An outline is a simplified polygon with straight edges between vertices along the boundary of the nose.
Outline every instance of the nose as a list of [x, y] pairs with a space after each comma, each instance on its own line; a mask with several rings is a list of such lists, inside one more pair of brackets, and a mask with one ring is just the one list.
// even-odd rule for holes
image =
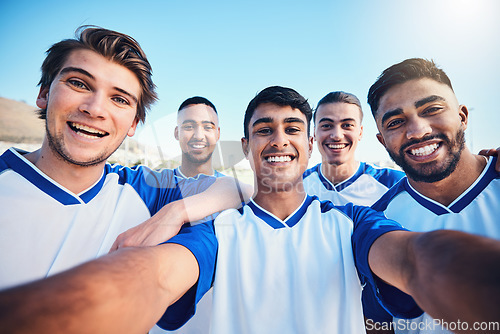
[[89, 96], [84, 100], [80, 106], [80, 111], [85, 113], [92, 117], [104, 119], [106, 116], [106, 98], [103, 93], [95, 92]]
[[408, 122], [407, 126], [406, 135], [408, 139], [416, 139], [423, 138], [423, 137], [432, 133], [432, 129], [429, 122], [426, 120], [420, 117], [413, 117], [415, 118], [408, 119], [407, 122]]
[[329, 136], [332, 139], [338, 141], [342, 139], [343, 135], [342, 128], [341, 130], [340, 126], [333, 126], [330, 131]]
[[289, 140], [288, 142], [288, 138], [284, 131], [285, 130], [278, 130], [276, 131], [275, 131], [271, 139], [271, 146], [279, 148], [288, 146]]
[[203, 130], [201, 126], [195, 126], [194, 129], [193, 137], [196, 139], [203, 139], [204, 135], [203, 134]]

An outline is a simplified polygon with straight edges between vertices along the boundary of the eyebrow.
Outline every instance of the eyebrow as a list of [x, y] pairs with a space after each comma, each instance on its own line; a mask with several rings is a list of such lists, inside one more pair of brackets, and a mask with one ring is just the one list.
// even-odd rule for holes
[[[273, 122], [273, 118], [271, 117], [264, 117], [256, 120], [252, 125], [252, 127], [254, 127], [259, 124], [264, 123], [271, 123]], [[284, 118], [284, 123], [300, 123], [305, 124], [305, 123], [302, 119], [295, 117]]]
[[396, 108], [396, 109], [389, 111], [384, 114], [382, 118], [381, 123], [384, 124], [386, 120], [394, 116], [395, 116], [399, 115], [403, 113], [403, 110], [400, 108]]
[[[72, 72], [76, 72], [86, 76], [93, 80], [95, 80], [95, 78], [92, 74], [85, 70], [81, 68], [75, 67], [64, 67], [60, 72], [60, 74], [64, 74]], [[121, 88], [117, 87], [112, 88], [128, 96], [133, 99], [136, 104], [138, 103], [138, 98], [132, 94]]]
[[[196, 123], [194, 124], [198, 123], [194, 120], [188, 119], [189, 120], [185, 120], [181, 123], [183, 124], [190, 123]], [[210, 124], [214, 126], [215, 126], [215, 123], [211, 121], [201, 121], [202, 124]]]
[[[330, 122], [334, 123], [336, 122], [332, 119], [327, 117], [323, 117], [325, 118], [321, 118], [318, 122], [318, 124], [322, 122]], [[342, 119], [338, 122], [344, 122], [351, 121], [355, 122], [357, 121], [353, 118], [344, 118], [346, 119]]]
[[431, 95], [431, 96], [424, 98], [418, 101], [414, 104], [416, 108], [418, 108], [428, 103], [436, 101], [446, 101], [443, 97], [436, 95]]

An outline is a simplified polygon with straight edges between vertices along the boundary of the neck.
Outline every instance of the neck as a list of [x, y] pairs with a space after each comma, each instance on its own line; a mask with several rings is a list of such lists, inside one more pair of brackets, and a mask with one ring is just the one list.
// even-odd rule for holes
[[299, 206], [303, 201], [306, 195], [302, 183], [299, 184], [287, 190], [274, 190], [269, 191], [269, 186], [257, 186], [257, 193], [253, 199], [255, 203], [256, 203], [264, 209], [273, 214], [280, 219], [284, 220], [292, 214]]
[[321, 167], [321, 171], [324, 176], [331, 182], [335, 185], [344, 181], [350, 178], [357, 170], [359, 166], [359, 162], [353, 159], [353, 160], [347, 162], [339, 165], [330, 164], [325, 160], [322, 161]]
[[451, 175], [442, 180], [432, 183], [418, 182], [408, 178], [409, 182], [413, 188], [423, 195], [445, 206], [447, 206], [455, 200], [474, 183], [483, 171], [488, 161], [482, 156], [474, 155], [465, 147], [455, 170]]
[[87, 166], [83, 167], [72, 164], [64, 160], [51, 150], [45, 140], [42, 146], [39, 150], [26, 154], [25, 158], [36, 166], [36, 167], [50, 178], [75, 194], [80, 193], [97, 182], [102, 175], [105, 162], [92, 166]]
[[183, 175], [187, 177], [194, 177], [200, 174], [210, 175], [214, 175], [214, 171], [212, 167], [212, 163], [210, 158], [209, 161], [208, 161], [204, 163], [198, 164], [187, 161], [183, 157], [181, 166], [179, 168]]

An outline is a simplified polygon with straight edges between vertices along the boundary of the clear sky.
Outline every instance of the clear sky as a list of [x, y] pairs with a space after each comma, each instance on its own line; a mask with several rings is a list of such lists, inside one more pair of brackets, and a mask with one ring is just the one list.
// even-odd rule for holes
[[192, 1], [188, 0], [168, 1], [53, 1], [1, 0], [0, 8], [0, 96], [35, 105], [40, 69], [46, 49], [59, 40], [73, 37], [75, 29], [81, 24], [92, 24], [126, 33], [137, 39], [145, 51], [153, 67], [153, 76], [161, 100], [153, 106], [146, 125], [139, 130], [138, 139], [158, 145], [148, 132], [152, 123], [167, 157], [173, 144], [173, 115], [183, 100], [194, 95], [205, 96], [215, 104], [219, 112], [223, 140], [239, 140], [243, 133], [243, 114], [249, 101], [263, 88], [273, 85], [292, 87], [306, 97], [313, 107], [329, 91], [342, 90], [356, 94], [363, 103], [365, 134], [357, 153], [357, 159], [372, 161], [387, 160], [385, 151], [375, 138], [376, 128], [366, 101], [367, 90], [385, 68], [406, 58], [417, 57], [432, 59], [445, 70], [450, 77], [460, 103], [467, 105], [470, 111], [470, 124], [466, 134], [467, 143], [474, 150], [500, 146], [500, 112], [497, 101], [500, 88], [500, 0], [429, 0], [407, 1], [394, 0], [346, 1], [261, 1]]

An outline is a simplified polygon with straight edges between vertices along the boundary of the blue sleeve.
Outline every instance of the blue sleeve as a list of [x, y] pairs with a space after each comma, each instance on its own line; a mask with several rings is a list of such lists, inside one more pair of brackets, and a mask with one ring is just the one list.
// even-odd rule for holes
[[381, 281], [377, 276], [373, 274], [369, 266], [368, 260], [369, 250], [376, 239], [382, 235], [388, 232], [400, 230], [406, 230], [396, 222], [386, 218], [382, 212], [378, 212], [368, 207], [352, 206], [354, 226], [352, 238], [352, 244], [355, 262], [362, 285], [365, 285], [363, 294], [374, 294], [364, 296], [364, 312], [383, 321], [388, 318], [380, 307], [381, 306], [393, 316], [401, 318], [415, 318], [423, 313], [412, 298], [408, 295], [397, 289]]
[[120, 172], [121, 178], [120, 183], [127, 183], [132, 186], [143, 200], [149, 209], [152, 216], [168, 203], [203, 192], [215, 182], [216, 178], [209, 176], [204, 176], [197, 179], [185, 179], [177, 177], [172, 169], [163, 169], [158, 171], [152, 170], [144, 166], [139, 166], [132, 169], [121, 168]]
[[191, 251], [197, 260], [199, 267], [199, 277], [197, 283], [189, 290], [177, 301], [168, 308], [157, 325], [166, 330], [175, 330], [183, 325], [194, 315], [197, 303], [210, 288], [214, 277], [217, 249], [218, 245], [213, 226], [213, 222], [192, 226], [187, 226], [182, 229], [177, 236], [175, 236], [164, 243], [173, 243], [182, 245]]

